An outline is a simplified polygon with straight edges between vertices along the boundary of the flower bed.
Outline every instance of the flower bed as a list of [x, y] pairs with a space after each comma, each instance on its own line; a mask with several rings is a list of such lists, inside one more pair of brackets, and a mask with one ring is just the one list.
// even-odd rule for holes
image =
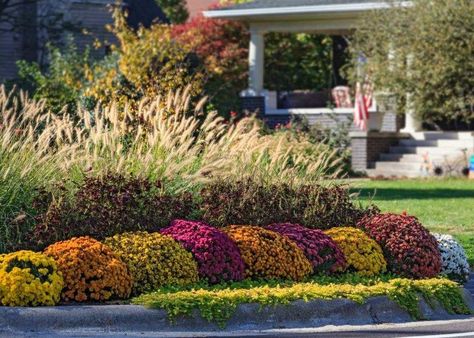
[[[358, 300], [375, 295], [387, 295], [398, 302], [416, 317], [416, 309], [407, 302], [413, 302], [414, 292], [428, 295], [441, 301], [449, 311], [464, 311], [457, 284], [446, 279], [414, 280], [430, 271], [435, 275], [442, 274], [457, 281], [465, 281], [469, 271], [463, 249], [449, 236], [438, 235], [432, 236], [414, 217], [387, 214], [363, 218], [359, 223], [360, 228], [338, 227], [323, 231], [288, 223], [273, 224], [265, 227], [232, 225], [225, 228], [217, 228], [199, 221], [175, 220], [161, 232], [126, 232], [106, 238], [102, 243], [90, 237], [77, 237], [50, 245], [42, 254], [24, 250], [0, 256], [0, 303], [4, 305], [55, 305], [61, 297], [64, 302], [104, 301], [114, 299], [127, 299], [131, 295], [140, 296], [135, 302], [166, 308], [174, 316], [198, 306], [204, 315], [222, 322], [239, 302], [279, 303], [299, 299], [328, 299], [345, 297]], [[440, 250], [444, 269], [435, 272], [436, 261], [427, 264], [427, 259]], [[406, 245], [412, 237], [415, 248], [414, 252]], [[384, 275], [388, 260], [391, 271], [391, 275]], [[437, 239], [435, 251], [431, 239]], [[352, 274], [341, 276], [345, 271]]]

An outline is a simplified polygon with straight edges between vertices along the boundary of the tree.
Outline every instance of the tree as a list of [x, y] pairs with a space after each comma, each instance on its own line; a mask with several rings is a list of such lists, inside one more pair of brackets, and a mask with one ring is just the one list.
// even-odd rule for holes
[[188, 19], [189, 15], [186, 5], [186, 0], [156, 0], [157, 3], [165, 13], [170, 21], [170, 22], [175, 24], [184, 23]]
[[405, 109], [407, 93], [411, 93], [411, 101], [416, 112], [422, 120], [434, 125], [447, 120], [452, 120], [469, 122], [474, 120], [474, 3], [470, 0], [415, 0], [413, 6], [403, 7], [394, 3], [389, 9], [371, 12], [362, 19], [354, 38], [352, 49], [355, 53], [363, 52], [368, 59], [367, 70], [377, 90], [392, 92], [397, 99], [400, 112]]

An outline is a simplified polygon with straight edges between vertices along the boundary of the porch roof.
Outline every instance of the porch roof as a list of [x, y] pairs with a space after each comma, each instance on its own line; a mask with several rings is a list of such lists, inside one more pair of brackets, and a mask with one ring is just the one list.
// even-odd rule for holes
[[[257, 21], [301, 20], [317, 18], [330, 18], [353, 17], [359, 14], [370, 10], [387, 8], [391, 6], [392, 1], [382, 0], [255, 0], [250, 2], [209, 10], [203, 12], [204, 16], [211, 18], [231, 19], [250, 22]], [[411, 4], [411, 1], [396, 1], [396, 5], [406, 6]]]

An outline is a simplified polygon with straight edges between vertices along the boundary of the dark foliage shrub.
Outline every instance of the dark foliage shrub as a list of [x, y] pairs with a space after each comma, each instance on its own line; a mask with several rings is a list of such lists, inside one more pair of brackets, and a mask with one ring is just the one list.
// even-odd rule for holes
[[264, 226], [269, 224], [286, 222], [299, 224], [311, 228], [327, 229], [335, 226], [346, 225], [355, 225], [359, 219], [365, 215], [377, 212], [374, 208], [364, 209], [357, 207], [351, 199], [348, 190], [340, 186], [326, 187], [315, 185], [310, 185], [294, 188], [286, 184], [272, 185], [264, 185], [249, 180], [237, 182], [219, 181], [207, 185], [201, 191], [201, 199], [200, 208], [203, 220], [217, 226], [224, 226], [228, 224], [250, 224]]
[[244, 264], [237, 245], [222, 231], [205, 223], [193, 221], [179, 220], [174, 220], [169, 227], [161, 231], [162, 234], [171, 236], [183, 245], [186, 249], [192, 253], [198, 264], [198, 270], [201, 278], [205, 278], [212, 283], [217, 283], [223, 281], [236, 280], [242, 280], [244, 276]]
[[318, 229], [309, 229], [297, 224], [283, 223], [279, 224], [273, 224], [265, 228], [267, 229], [276, 232], [286, 237], [292, 241], [302, 250], [306, 257], [311, 263], [313, 267], [313, 273], [324, 272], [334, 272], [339, 268], [344, 267], [346, 264], [345, 258], [343, 253], [332, 239], [322, 231]]
[[186, 193], [175, 195], [162, 192], [163, 188], [160, 182], [152, 183], [144, 179], [128, 178], [118, 175], [108, 175], [103, 178], [87, 178], [77, 191], [72, 198], [64, 198], [57, 202], [52, 202], [47, 211], [37, 217], [37, 223], [30, 234], [30, 247], [41, 248], [56, 241], [78, 236], [87, 235], [97, 239], [101, 239], [118, 233], [141, 230], [150, 231], [156, 231], [167, 226], [171, 220], [178, 218], [185, 218], [195, 209], [192, 195]]
[[368, 235], [381, 245], [390, 271], [400, 275], [412, 278], [428, 278], [433, 277], [439, 274], [441, 270], [441, 257], [436, 238], [425, 228], [421, 224], [416, 217], [410, 216], [387, 213], [373, 216], [369, 216], [365, 217], [358, 222], [358, 227], [362, 228]]

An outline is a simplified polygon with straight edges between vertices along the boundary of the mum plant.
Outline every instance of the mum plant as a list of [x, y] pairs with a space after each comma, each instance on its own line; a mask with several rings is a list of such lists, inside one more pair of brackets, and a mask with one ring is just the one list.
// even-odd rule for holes
[[218, 283], [222, 281], [237, 281], [244, 278], [244, 264], [237, 245], [222, 231], [203, 222], [180, 220], [174, 220], [169, 227], [160, 232], [164, 235], [169, 235], [182, 244], [187, 250], [191, 252], [198, 265], [199, 276], [206, 279], [211, 283]]
[[347, 264], [343, 267], [339, 268], [338, 271], [351, 270], [356, 272], [361, 275], [366, 276], [374, 276], [386, 271], [386, 262], [381, 248], [378, 244], [359, 229], [351, 227], [336, 227], [325, 231], [326, 234], [331, 237], [344, 254]]
[[4, 255], [0, 255], [0, 304], [8, 306], [35, 306], [44, 305], [50, 306], [54, 305], [59, 301], [64, 282], [62, 275], [59, 271], [56, 262], [51, 258], [41, 253], [37, 253], [23, 250]]
[[224, 229], [229, 236], [238, 246], [243, 260], [245, 264], [245, 277], [250, 278], [261, 278], [276, 279], [281, 278], [297, 280], [301, 280], [312, 272], [312, 267], [311, 263], [305, 256], [302, 250], [294, 243], [287, 238], [275, 232], [255, 226], [240, 226], [232, 225]]
[[125, 264], [116, 256], [110, 248], [96, 240], [89, 237], [76, 237], [69, 240], [56, 243], [46, 248], [44, 253], [55, 260], [64, 278], [65, 283], [61, 298], [65, 301], [75, 301], [79, 302], [88, 301], [102, 301], [119, 298], [124, 299], [130, 296], [132, 284], [132, 279]]
[[311, 263], [313, 267], [313, 273], [324, 272], [334, 272], [346, 265], [346, 261], [343, 253], [332, 239], [322, 231], [317, 229], [309, 229], [297, 224], [284, 223], [268, 225], [266, 229], [276, 232], [286, 237], [295, 243], [304, 253], [306, 257]]
[[130, 232], [113, 236], [105, 239], [104, 243], [111, 247], [116, 254], [126, 263], [134, 281], [133, 288], [134, 294], [139, 294], [145, 291], [151, 291], [166, 285], [182, 286], [194, 283], [198, 281], [198, 273], [197, 264], [191, 253], [187, 252], [182, 245], [171, 237], [159, 233], [135, 232]]
[[397, 214], [388, 213], [365, 217], [359, 221], [358, 226], [362, 229], [382, 247], [387, 261], [389, 270], [397, 274], [412, 278], [428, 278], [433, 277], [439, 274], [441, 270], [441, 257], [437, 242], [435, 237], [431, 235], [427, 229], [423, 227], [416, 217], [403, 214], [399, 215]]
[[441, 255], [442, 266], [441, 269], [441, 273], [448, 276], [450, 278], [459, 281], [463, 283], [469, 280], [470, 271], [470, 266], [468, 262], [466, 254], [463, 248], [451, 235], [434, 233], [433, 235], [436, 239]]

